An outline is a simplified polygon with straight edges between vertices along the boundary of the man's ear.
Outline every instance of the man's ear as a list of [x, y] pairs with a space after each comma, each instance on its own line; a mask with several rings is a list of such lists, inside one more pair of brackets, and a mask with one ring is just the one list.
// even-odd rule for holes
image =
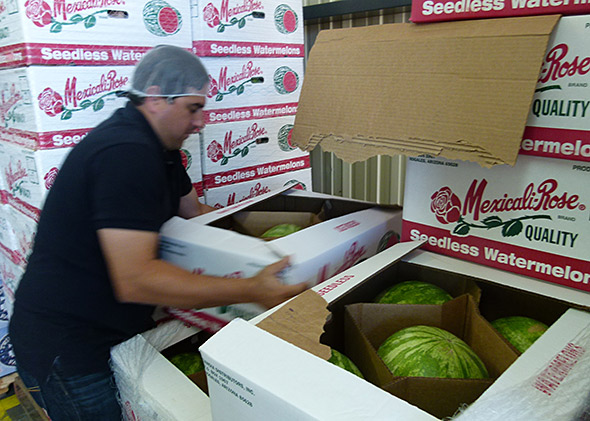
[[157, 96], [152, 95], [160, 95], [160, 87], [156, 86], [151, 86], [146, 89], [145, 94], [146, 92], [147, 96], [144, 101], [144, 107], [151, 111], [154, 111], [165, 102], [165, 98]]

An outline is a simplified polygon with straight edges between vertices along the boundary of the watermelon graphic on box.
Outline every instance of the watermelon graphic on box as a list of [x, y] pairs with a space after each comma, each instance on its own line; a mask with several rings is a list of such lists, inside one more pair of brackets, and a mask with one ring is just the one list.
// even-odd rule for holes
[[162, 0], [153, 0], [146, 3], [143, 10], [143, 17], [146, 28], [152, 34], [163, 37], [175, 34], [179, 31], [182, 25], [182, 16], [179, 11], [168, 3]]
[[233, 114], [239, 113], [245, 119], [253, 119], [286, 116], [280, 109], [269, 115], [261, 115], [260, 106], [271, 108], [272, 105], [297, 103], [301, 90], [303, 70], [303, 60], [296, 58], [284, 58], [280, 59], [248, 57], [249, 58], [233, 57], [222, 58], [214, 57], [202, 57], [202, 61], [209, 73], [210, 80], [206, 113], [209, 117], [206, 121], [217, 122], [228, 122]]
[[296, 13], [289, 5], [285, 4], [281, 4], [275, 9], [274, 18], [276, 26], [279, 32], [284, 34], [288, 33], [292, 33], [296, 31], [298, 27], [298, 17]]

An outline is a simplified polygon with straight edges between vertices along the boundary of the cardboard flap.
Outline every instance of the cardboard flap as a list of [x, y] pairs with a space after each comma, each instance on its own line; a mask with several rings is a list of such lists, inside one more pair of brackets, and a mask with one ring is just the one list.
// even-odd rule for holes
[[276, 311], [257, 324], [258, 327], [321, 358], [326, 360], [330, 358], [331, 351], [329, 346], [320, 344], [320, 336], [324, 333], [324, 328], [329, 312], [327, 309], [327, 302], [316, 293], [311, 290], [307, 290], [288, 302]]
[[406, 23], [321, 31], [310, 53], [291, 141], [308, 152], [318, 145], [348, 162], [361, 161], [376, 155], [428, 155], [475, 161], [486, 167], [506, 163], [511, 165], [515, 163], [548, 41], [559, 15], [436, 23], [424, 25]]

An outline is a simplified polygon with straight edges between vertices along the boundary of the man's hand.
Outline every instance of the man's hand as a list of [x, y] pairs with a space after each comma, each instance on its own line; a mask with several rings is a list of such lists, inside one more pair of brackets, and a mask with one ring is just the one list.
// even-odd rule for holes
[[289, 258], [286, 257], [274, 263], [267, 266], [256, 275], [251, 278], [254, 283], [253, 289], [256, 296], [261, 297], [254, 301], [266, 308], [271, 308], [304, 291], [308, 288], [307, 283], [300, 283], [293, 285], [286, 285], [282, 284], [278, 276], [280, 272], [289, 266]]

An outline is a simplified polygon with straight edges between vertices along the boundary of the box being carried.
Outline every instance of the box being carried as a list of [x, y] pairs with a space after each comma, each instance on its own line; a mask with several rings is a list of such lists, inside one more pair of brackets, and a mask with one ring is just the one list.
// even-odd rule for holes
[[[398, 241], [398, 233], [401, 228], [401, 210], [396, 207], [379, 207], [372, 203], [349, 200], [288, 188], [274, 191], [246, 201], [188, 220], [176, 217], [167, 222], [162, 228], [160, 253], [163, 259], [193, 272], [226, 277], [252, 277], [266, 266], [285, 256], [290, 256], [290, 266], [282, 275], [283, 282], [290, 284], [305, 282], [312, 286], [336, 274], [377, 253]], [[185, 311], [174, 309], [169, 311], [204, 329], [215, 331], [235, 317], [250, 319], [264, 310], [256, 304], [238, 304], [229, 306]], [[266, 241], [260, 237], [263, 232], [280, 223], [294, 223], [303, 229], [283, 237]]]
[[38, 64], [47, 65], [134, 65], [146, 51], [158, 44], [171, 44], [187, 49], [191, 49], [191, 26], [189, 2], [167, 2], [163, 0], [88, 2], [68, 2], [57, 0], [37, 1], [13, 0], [3, 2], [0, 12], [0, 32], [2, 36], [0, 43], [0, 67], [9, 67]]

